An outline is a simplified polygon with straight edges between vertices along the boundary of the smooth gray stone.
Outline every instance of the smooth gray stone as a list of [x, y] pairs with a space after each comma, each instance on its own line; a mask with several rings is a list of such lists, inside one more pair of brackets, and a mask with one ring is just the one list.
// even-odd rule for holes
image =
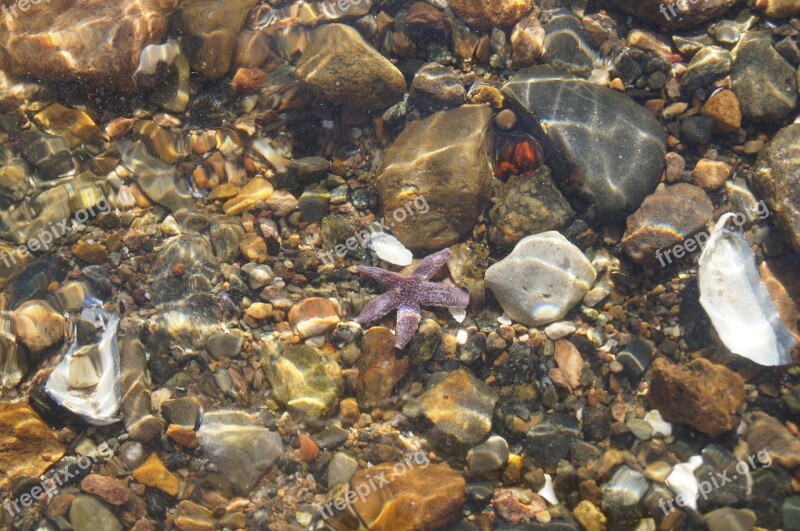
[[545, 65], [540, 65], [522, 70], [504, 86], [503, 92], [517, 110], [530, 131], [543, 142], [546, 155], [561, 186], [578, 194], [594, 206], [600, 221], [618, 219], [636, 209], [656, 187], [664, 167], [666, 148], [666, 135], [662, 126], [648, 111], [620, 93]]

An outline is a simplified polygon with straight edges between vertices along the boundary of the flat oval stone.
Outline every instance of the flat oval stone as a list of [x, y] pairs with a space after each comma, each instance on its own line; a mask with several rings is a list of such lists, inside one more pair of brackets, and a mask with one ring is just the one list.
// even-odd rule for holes
[[275, 399], [289, 408], [311, 418], [320, 418], [332, 412], [343, 390], [343, 378], [338, 364], [326, 354], [306, 345], [292, 345], [285, 348], [282, 354], [273, 358], [267, 368], [267, 378], [273, 390]]
[[649, 112], [629, 98], [615, 91], [545, 65], [520, 70], [503, 88], [503, 92], [517, 110], [527, 128], [542, 141], [555, 175], [562, 185], [581, 196], [595, 207], [598, 216], [616, 218], [633, 211], [656, 186], [664, 167], [666, 148], [666, 135], [661, 125]]
[[447, 442], [454, 442], [461, 445], [473, 446], [483, 439], [491, 430], [493, 411], [498, 398], [495, 391], [468, 371], [462, 369], [453, 372], [426, 392], [421, 399], [422, 412], [435, 426], [436, 435], [443, 435]]
[[[394, 463], [385, 463], [356, 472], [351, 483], [351, 492], [367, 492], [366, 496], [357, 498], [353, 504], [355, 511], [371, 531], [395, 531], [399, 529], [439, 529], [457, 521], [460, 517], [466, 494], [465, 480], [459, 473], [446, 464], [431, 464], [426, 459], [417, 459], [425, 454], [417, 453], [414, 458]], [[383, 478], [387, 483], [375, 478]]]
[[552, 231], [526, 237], [519, 242], [509, 256], [489, 268], [486, 272], [487, 287], [492, 291], [503, 309], [512, 319], [529, 326], [539, 326], [559, 320], [586, 295], [596, 279], [596, 272], [585, 255], [558, 232]]

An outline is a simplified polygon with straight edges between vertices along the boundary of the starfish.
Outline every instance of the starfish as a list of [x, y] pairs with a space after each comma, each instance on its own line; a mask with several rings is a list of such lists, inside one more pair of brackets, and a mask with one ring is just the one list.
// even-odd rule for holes
[[454, 307], [465, 308], [469, 302], [469, 293], [457, 287], [427, 281], [444, 266], [451, 253], [448, 248], [428, 256], [421, 261], [411, 275], [406, 276], [376, 267], [364, 266], [355, 266], [356, 271], [377, 281], [387, 291], [367, 304], [355, 321], [361, 325], [378, 319], [393, 310], [397, 310], [395, 349], [403, 349], [412, 338], [421, 319], [420, 306]]

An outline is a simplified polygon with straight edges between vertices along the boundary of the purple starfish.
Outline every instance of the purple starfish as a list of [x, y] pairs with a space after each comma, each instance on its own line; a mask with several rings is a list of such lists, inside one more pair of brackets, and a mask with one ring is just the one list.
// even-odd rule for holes
[[396, 340], [395, 347], [402, 350], [412, 338], [421, 319], [420, 306], [454, 307], [465, 308], [469, 302], [469, 293], [457, 287], [427, 281], [444, 266], [451, 253], [448, 248], [423, 258], [411, 275], [407, 276], [379, 268], [366, 266], [354, 266], [357, 271], [375, 280], [388, 290], [367, 304], [355, 321], [362, 324], [374, 321], [393, 310], [397, 309]]

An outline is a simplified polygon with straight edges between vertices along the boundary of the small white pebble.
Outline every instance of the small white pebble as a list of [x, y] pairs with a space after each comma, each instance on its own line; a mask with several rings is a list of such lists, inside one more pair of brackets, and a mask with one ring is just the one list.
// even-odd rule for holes
[[467, 331], [462, 329], [457, 332], [456, 338], [457, 344], [462, 345], [466, 343], [468, 336]]
[[544, 329], [546, 336], [552, 340], [561, 339], [575, 332], [577, 327], [572, 321], [559, 321], [549, 325]]
[[498, 322], [503, 325], [510, 325], [512, 324], [512, 320], [508, 317], [506, 313], [504, 313], [499, 317], [498, 318]]
[[672, 433], [672, 424], [664, 420], [659, 410], [652, 410], [644, 416], [644, 420], [652, 426], [654, 435], [670, 436]]

